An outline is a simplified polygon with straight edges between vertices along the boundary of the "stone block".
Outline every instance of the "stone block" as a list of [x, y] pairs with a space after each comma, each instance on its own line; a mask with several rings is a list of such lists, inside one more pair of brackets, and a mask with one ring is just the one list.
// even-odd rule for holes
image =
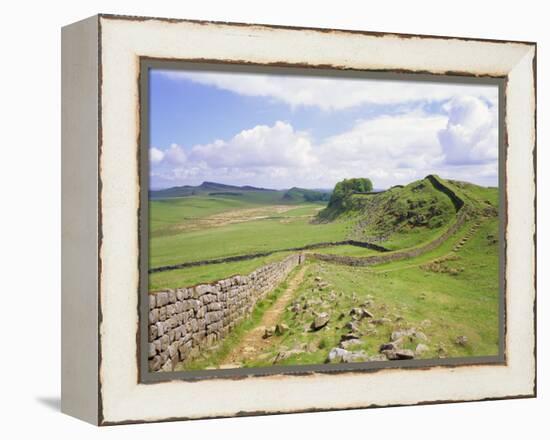
[[161, 360], [160, 356], [156, 356], [149, 360], [149, 371], [159, 371], [161, 367]]
[[171, 343], [174, 342], [175, 338], [175, 330], [173, 329], [171, 330], [169, 330], [167, 334], [169, 339], [170, 344]]
[[207, 308], [206, 306], [202, 306], [198, 308], [195, 314], [195, 317], [198, 318], [203, 318], [207, 310]]
[[186, 301], [182, 301], [182, 307], [183, 311], [187, 311], [193, 309], [194, 305], [194, 304], [193, 300], [184, 300]]
[[157, 308], [150, 310], [149, 315], [149, 323], [151, 324], [155, 324], [158, 320], [158, 315], [159, 317], [158, 310]]
[[168, 347], [168, 351], [170, 359], [175, 362], [178, 362], [179, 360], [178, 344], [177, 343], [173, 343]]
[[189, 298], [190, 297], [189, 290], [185, 288], [180, 288], [176, 290], [176, 296], [178, 301], [183, 301]]
[[170, 345], [170, 340], [169, 336], [165, 334], [160, 339], [161, 346], [161, 350], [163, 353], [166, 349], [167, 350], [169, 343]]
[[157, 333], [158, 337], [160, 337], [164, 335], [165, 331], [165, 326], [164, 322], [160, 321], [159, 321], [155, 324], [157, 328]]
[[173, 290], [169, 290], [168, 293], [168, 301], [170, 304], [174, 304], [176, 302], [177, 298], [176, 292]]
[[205, 314], [205, 318], [206, 322], [207, 325], [216, 321], [218, 321], [222, 319], [224, 314], [223, 313], [222, 311], [211, 311], [213, 312], [208, 312]]
[[222, 305], [218, 302], [212, 302], [208, 304], [207, 309], [209, 311], [217, 311], [222, 310]]
[[155, 308], [156, 306], [156, 296], [154, 295], [148, 295], [149, 303], [149, 309], [151, 310]]
[[173, 371], [173, 364], [171, 360], [169, 358], [164, 364], [162, 367], [162, 371], [168, 372]]
[[160, 321], [165, 321], [167, 318], [167, 311], [166, 306], [162, 306], [162, 307], [157, 310], [159, 310], [159, 314], [158, 319]]
[[166, 313], [167, 317], [169, 317], [173, 316], [176, 312], [176, 308], [175, 304], [170, 304], [166, 306]]
[[151, 342], [155, 340], [158, 336], [158, 329], [156, 325], [150, 325], [149, 328], [149, 341]]
[[158, 292], [156, 295], [156, 307], [161, 307], [167, 304], [168, 302], [168, 293], [166, 292]]

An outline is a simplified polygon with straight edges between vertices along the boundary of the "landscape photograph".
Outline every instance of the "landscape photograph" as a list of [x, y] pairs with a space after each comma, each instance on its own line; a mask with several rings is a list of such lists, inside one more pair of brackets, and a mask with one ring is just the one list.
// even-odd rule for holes
[[357, 76], [329, 76], [292, 73], [151, 68], [148, 74], [148, 239], [149, 247], [147, 344], [149, 372], [186, 371], [361, 363], [392, 366], [394, 361], [471, 359], [500, 355], [500, 294], [499, 87], [472, 83], [374, 79]]

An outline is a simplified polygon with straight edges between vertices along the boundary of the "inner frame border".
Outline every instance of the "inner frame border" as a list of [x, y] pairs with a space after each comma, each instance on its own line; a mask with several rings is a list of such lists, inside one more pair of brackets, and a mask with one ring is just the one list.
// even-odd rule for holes
[[[248, 377], [283, 375], [296, 376], [315, 374], [372, 373], [387, 369], [429, 369], [433, 367], [449, 367], [489, 365], [506, 365], [506, 265], [507, 249], [506, 245], [507, 217], [507, 185], [506, 166], [507, 162], [506, 97], [507, 76], [479, 76], [463, 74], [441, 74], [396, 70], [370, 70], [283, 63], [260, 64], [243, 61], [226, 61], [214, 59], [171, 59], [143, 57], [138, 58], [139, 65], [138, 86], [139, 93], [137, 111], [139, 115], [138, 140], [138, 171], [140, 195], [138, 213], [139, 267], [138, 305], [139, 327], [136, 337], [137, 345], [138, 382], [143, 384], [167, 382], [177, 380], [192, 382], [211, 379], [242, 379]], [[490, 85], [498, 87], [499, 193], [499, 354], [492, 356], [462, 357], [457, 358], [367, 362], [361, 362], [345, 364], [320, 364], [208, 370], [199, 370], [150, 373], [148, 366], [148, 337], [149, 231], [149, 141], [150, 137], [149, 114], [149, 71], [152, 69], [195, 71], [214, 71], [248, 73], [277, 74], [304, 76], [421, 82]]]

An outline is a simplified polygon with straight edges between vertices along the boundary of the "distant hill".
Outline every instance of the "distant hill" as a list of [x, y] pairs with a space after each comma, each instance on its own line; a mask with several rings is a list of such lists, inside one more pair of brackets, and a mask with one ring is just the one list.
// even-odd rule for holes
[[210, 195], [214, 196], [227, 195], [240, 195], [244, 192], [278, 192], [276, 190], [246, 185], [247, 186], [236, 186], [213, 182], [206, 181], [196, 186], [186, 185], [182, 186], [178, 186], [160, 190], [151, 190], [149, 194], [151, 199], [182, 197], [198, 195]]

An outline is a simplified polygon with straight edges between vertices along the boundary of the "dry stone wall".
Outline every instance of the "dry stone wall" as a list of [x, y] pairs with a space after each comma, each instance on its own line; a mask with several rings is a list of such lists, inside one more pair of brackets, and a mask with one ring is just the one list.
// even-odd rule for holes
[[190, 360], [197, 357], [201, 351], [222, 339], [242, 320], [252, 312], [256, 303], [263, 298], [288, 276], [294, 267], [302, 263], [305, 257], [301, 254], [294, 254], [279, 262], [269, 264], [260, 268], [246, 276], [235, 276], [209, 284], [160, 291], [149, 295], [149, 337], [148, 354], [150, 371], [172, 371], [179, 362]]
[[464, 224], [468, 217], [466, 212], [461, 211], [456, 220], [443, 234], [425, 245], [403, 251], [389, 252], [366, 257], [356, 257], [326, 254], [310, 254], [309, 257], [315, 259], [344, 265], [355, 266], [368, 266], [376, 264], [380, 264], [416, 257], [432, 250], [436, 248], [453, 235]]

